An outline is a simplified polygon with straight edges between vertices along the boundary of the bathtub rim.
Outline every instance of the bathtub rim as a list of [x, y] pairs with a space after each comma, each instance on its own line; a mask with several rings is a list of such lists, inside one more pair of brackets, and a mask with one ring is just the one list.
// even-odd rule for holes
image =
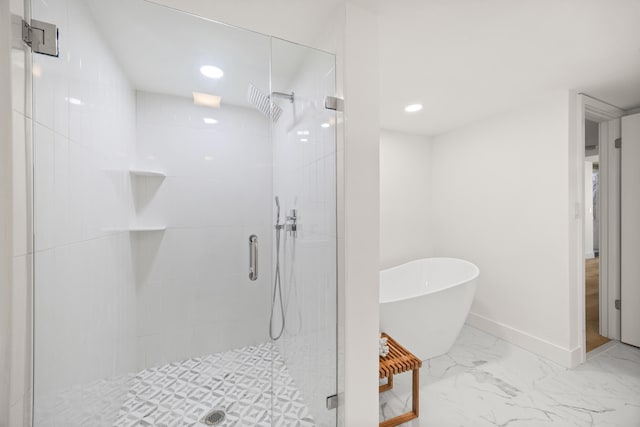
[[[479, 277], [480, 271], [479, 267], [475, 264], [469, 261], [460, 258], [446, 257], [430, 257], [428, 258], [420, 258], [406, 262], [396, 266], [385, 269], [379, 271], [379, 275], [386, 271], [394, 270], [409, 264], [419, 262], [425, 260], [443, 260], [454, 261], [470, 265], [475, 269], [473, 274], [467, 278], [441, 287], [436, 290], [428, 291], [407, 296], [383, 301], [379, 298], [379, 304], [384, 304], [395, 303], [424, 296], [438, 293], [452, 288], [458, 286], [475, 281]], [[382, 287], [382, 281], [379, 279], [379, 287]]]

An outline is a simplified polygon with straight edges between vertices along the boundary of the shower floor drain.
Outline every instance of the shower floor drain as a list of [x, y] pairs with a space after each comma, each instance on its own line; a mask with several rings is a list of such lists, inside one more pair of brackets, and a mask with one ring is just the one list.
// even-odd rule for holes
[[225, 412], [222, 410], [212, 410], [203, 417], [202, 422], [203, 422], [208, 426], [213, 426], [220, 425], [225, 418]]

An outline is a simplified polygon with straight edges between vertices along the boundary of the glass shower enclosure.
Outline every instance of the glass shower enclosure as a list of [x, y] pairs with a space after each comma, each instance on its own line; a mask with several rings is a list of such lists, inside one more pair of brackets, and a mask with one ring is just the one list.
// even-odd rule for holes
[[325, 107], [325, 97], [335, 95], [335, 57], [331, 54], [193, 16], [140, 0], [32, 0], [32, 18], [59, 26], [59, 57], [33, 54], [34, 269], [33, 426], [329, 426], [336, 425], [336, 409], [327, 408], [327, 398], [337, 393], [336, 189], [336, 112]]

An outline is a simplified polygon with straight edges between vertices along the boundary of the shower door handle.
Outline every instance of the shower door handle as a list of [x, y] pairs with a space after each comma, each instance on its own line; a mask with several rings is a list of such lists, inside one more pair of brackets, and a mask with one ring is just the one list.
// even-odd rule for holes
[[258, 237], [255, 235], [251, 235], [249, 238], [249, 280], [253, 281], [257, 280], [258, 276]]

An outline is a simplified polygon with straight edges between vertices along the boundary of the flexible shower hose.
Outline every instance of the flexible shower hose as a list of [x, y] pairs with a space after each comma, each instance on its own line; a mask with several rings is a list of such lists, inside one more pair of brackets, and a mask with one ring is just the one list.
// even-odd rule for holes
[[[280, 235], [281, 229], [276, 225], [276, 263], [273, 293], [269, 326], [269, 335], [272, 340], [277, 340], [282, 336], [285, 326], [285, 319], [283, 301], [280, 272]], [[276, 301], [277, 296], [278, 296], [280, 307], [281, 324], [279, 332], [276, 334], [273, 333], [273, 324]]]

